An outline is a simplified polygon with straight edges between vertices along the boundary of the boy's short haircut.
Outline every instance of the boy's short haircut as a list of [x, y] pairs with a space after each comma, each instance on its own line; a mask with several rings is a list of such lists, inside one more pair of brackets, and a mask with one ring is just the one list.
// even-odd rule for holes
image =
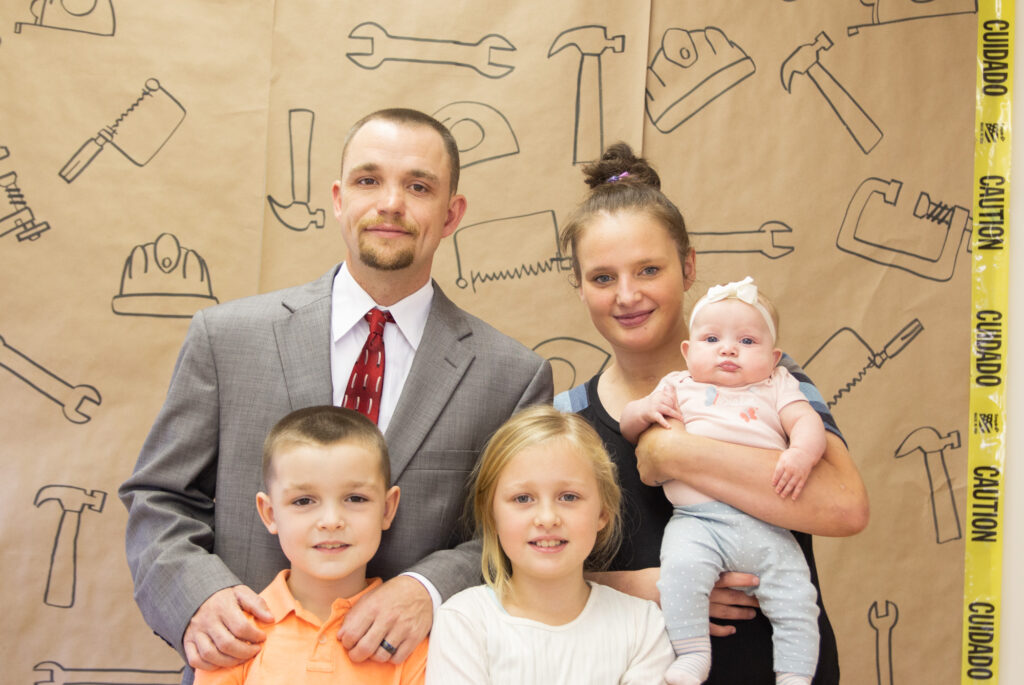
[[262, 467], [264, 487], [268, 485], [273, 469], [273, 459], [284, 446], [302, 444], [316, 446], [328, 446], [340, 443], [360, 443], [379, 455], [381, 473], [383, 477], [385, 488], [390, 487], [391, 481], [390, 464], [386, 442], [378, 427], [364, 415], [356, 411], [334, 406], [314, 406], [291, 412], [275, 424], [264, 442]]

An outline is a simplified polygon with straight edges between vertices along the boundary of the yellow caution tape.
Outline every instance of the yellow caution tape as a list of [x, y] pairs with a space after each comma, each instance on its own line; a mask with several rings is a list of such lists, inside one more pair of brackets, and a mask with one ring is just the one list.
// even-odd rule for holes
[[972, 255], [972, 344], [970, 405], [964, 609], [961, 683], [998, 682], [998, 655], [1001, 602], [1002, 553], [1006, 419], [1007, 338], [1008, 322], [1009, 220], [1014, 18], [1014, 0], [980, 0], [978, 4], [978, 59], [976, 105]]

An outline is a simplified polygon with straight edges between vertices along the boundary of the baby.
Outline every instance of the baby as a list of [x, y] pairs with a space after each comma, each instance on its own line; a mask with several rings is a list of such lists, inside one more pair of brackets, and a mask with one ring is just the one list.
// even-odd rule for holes
[[[653, 423], [668, 427], [669, 417], [683, 421], [688, 431], [720, 440], [782, 451], [773, 474], [773, 486], [781, 496], [796, 499], [826, 446], [823, 422], [802, 394], [797, 381], [778, 364], [782, 353], [775, 346], [778, 323], [773, 306], [759, 293], [750, 276], [741, 281], [713, 287], [691, 310], [690, 337], [680, 345], [688, 370], [668, 374], [650, 395], [625, 405], [620, 422], [622, 434], [633, 443]], [[774, 666], [778, 684], [810, 683], [816, 668], [818, 651], [817, 597], [803, 554], [792, 534], [708, 497], [680, 481], [668, 481], [663, 490], [675, 508], [662, 540], [659, 592], [669, 634], [677, 657], [664, 678], [672, 685], [700, 684], [709, 676], [711, 656], [708, 623], [708, 594], [723, 570], [756, 573], [761, 582], [753, 592], [773, 626]]]

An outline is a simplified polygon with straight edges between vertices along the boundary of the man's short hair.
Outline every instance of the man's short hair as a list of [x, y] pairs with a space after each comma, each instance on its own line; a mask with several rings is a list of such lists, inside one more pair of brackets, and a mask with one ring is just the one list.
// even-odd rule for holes
[[340, 443], [359, 443], [379, 455], [381, 472], [386, 488], [390, 486], [391, 477], [389, 457], [385, 440], [377, 426], [361, 413], [352, 410], [334, 406], [314, 406], [291, 412], [275, 424], [264, 442], [262, 468], [264, 486], [268, 485], [273, 473], [273, 460], [284, 447], [291, 445], [331, 446]]
[[381, 120], [411, 126], [425, 126], [434, 130], [441, 138], [448, 156], [450, 168], [450, 194], [454, 195], [457, 191], [460, 172], [460, 162], [458, 146], [449, 129], [433, 117], [417, 110], [405, 108], [389, 108], [376, 111], [362, 118], [352, 126], [345, 137], [341, 158], [343, 167], [349, 143], [356, 133], [366, 124], [372, 121]]

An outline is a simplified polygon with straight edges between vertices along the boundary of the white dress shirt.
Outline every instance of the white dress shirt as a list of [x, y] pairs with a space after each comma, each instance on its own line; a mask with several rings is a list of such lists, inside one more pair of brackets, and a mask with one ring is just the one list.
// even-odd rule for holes
[[377, 307], [392, 314], [396, 324], [386, 324], [383, 336], [385, 351], [385, 368], [378, 420], [378, 426], [382, 433], [386, 431], [409, 373], [429, 315], [433, 294], [432, 282], [428, 281], [423, 287], [389, 307], [379, 307], [351, 276], [346, 264], [342, 263], [333, 281], [331, 312], [331, 367], [334, 405], [341, 406], [353, 366], [369, 335], [369, 325], [363, 317], [371, 309]]
[[[382, 433], [386, 431], [408, 376], [429, 315], [433, 296], [433, 285], [429, 280], [423, 287], [389, 307], [380, 307], [359, 285], [350, 274], [346, 264], [342, 263], [333, 281], [331, 308], [331, 369], [334, 405], [341, 406], [353, 366], [369, 335], [369, 324], [363, 317], [371, 309], [376, 307], [391, 313], [396, 323], [386, 325], [383, 336], [385, 351], [385, 368], [378, 420], [378, 426]], [[424, 585], [431, 597], [435, 614], [441, 603], [440, 593], [430, 581], [420, 574], [410, 572], [404, 574], [416, 579]]]

